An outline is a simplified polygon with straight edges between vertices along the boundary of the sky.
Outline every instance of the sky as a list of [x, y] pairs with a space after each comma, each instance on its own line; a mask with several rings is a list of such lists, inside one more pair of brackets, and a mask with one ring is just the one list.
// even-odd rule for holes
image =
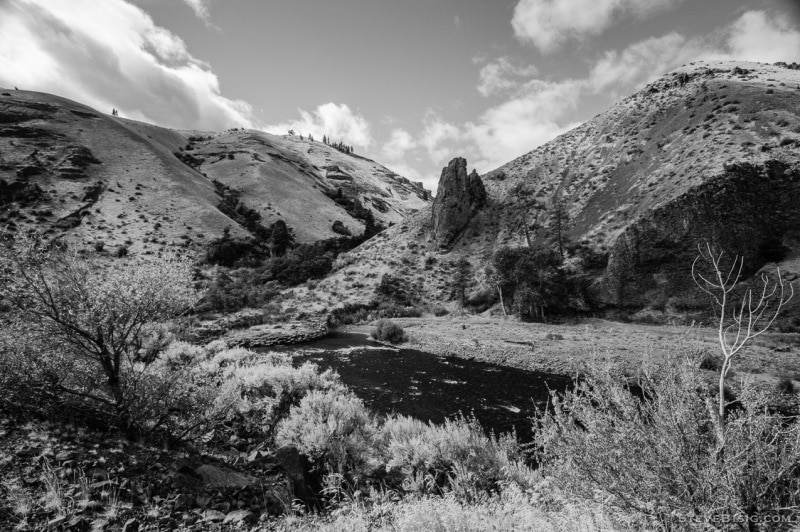
[[482, 174], [539, 146], [596, 115], [658, 77], [683, 64], [704, 59], [800, 62], [800, 0], [0, 0], [0, 86], [48, 92], [68, 97], [109, 113], [115, 107], [122, 116], [177, 129], [222, 130], [238, 126], [282, 134], [290, 129], [322, 139], [323, 134], [355, 146], [355, 150], [434, 191], [442, 168], [453, 157], [462, 156]]

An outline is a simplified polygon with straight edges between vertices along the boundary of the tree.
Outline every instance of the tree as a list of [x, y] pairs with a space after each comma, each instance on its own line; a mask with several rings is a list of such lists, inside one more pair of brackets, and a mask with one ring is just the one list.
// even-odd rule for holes
[[[717, 316], [717, 336], [723, 359], [718, 382], [717, 430], [720, 450], [725, 447], [725, 409], [727, 405], [724, 392], [726, 379], [731, 369], [734, 358], [748, 342], [767, 331], [771, 327], [783, 308], [794, 296], [794, 286], [788, 282], [788, 291], [779, 269], [777, 271], [777, 281], [772, 282], [764, 272], [760, 275], [761, 290], [754, 293], [752, 288], [747, 289], [740, 302], [734, 302], [730, 296], [740, 282], [745, 258], [736, 255], [730, 268], [723, 267], [724, 252], [715, 252], [710, 244], [706, 243], [705, 249], [698, 244], [699, 253], [692, 265], [692, 276], [698, 288], [711, 297]], [[710, 269], [707, 273], [700, 272], [699, 262], [706, 262]]]
[[545, 319], [545, 309], [558, 304], [564, 297], [565, 282], [560, 267], [562, 262], [559, 255], [549, 248], [539, 246], [532, 249], [525, 249], [519, 255], [515, 263], [513, 275], [516, 287], [514, 295], [514, 305], [518, 315], [522, 319]]
[[508, 316], [504, 300], [502, 286], [502, 277], [498, 271], [492, 263], [488, 263], [485, 267], [484, 271], [488, 280], [496, 287], [504, 316]]
[[269, 245], [272, 256], [283, 256], [292, 243], [292, 237], [286, 224], [284, 221], [280, 219], [273, 223], [271, 236], [269, 241]]
[[166, 348], [168, 340], [163, 323], [184, 314], [198, 298], [191, 286], [191, 265], [176, 258], [154, 259], [146, 262], [129, 259], [116, 261], [110, 266], [97, 260], [83, 259], [76, 253], [50, 246], [34, 238], [18, 236], [16, 241], [0, 248], [0, 293], [16, 314], [16, 325], [29, 337], [48, 350], [41, 359], [44, 366], [58, 358], [67, 363], [60, 367], [69, 369], [54, 371], [49, 377], [58, 392], [88, 399], [114, 409], [121, 428], [129, 432], [133, 430], [130, 406], [137, 392], [137, 363], [149, 364]]
[[466, 258], [462, 257], [455, 264], [456, 269], [454, 281], [454, 290], [455, 294], [458, 299], [460, 307], [463, 309], [466, 297], [466, 291], [469, 285], [471, 278], [471, 265]]
[[566, 210], [566, 206], [563, 200], [559, 197], [555, 197], [551, 207], [551, 217], [553, 228], [556, 232], [557, 241], [560, 254], [563, 260], [564, 254], [563, 243], [564, 237], [569, 221], [569, 216]]

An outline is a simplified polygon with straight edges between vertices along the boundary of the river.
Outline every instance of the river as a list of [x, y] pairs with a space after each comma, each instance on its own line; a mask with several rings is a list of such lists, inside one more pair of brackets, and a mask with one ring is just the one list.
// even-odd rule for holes
[[296, 366], [306, 362], [316, 363], [321, 369], [331, 368], [339, 374], [342, 381], [374, 411], [384, 414], [396, 413], [438, 423], [458, 415], [474, 416], [486, 430], [499, 434], [515, 430], [520, 441], [529, 441], [531, 436], [531, 417], [537, 408], [546, 406], [550, 390], [563, 391], [571, 385], [572, 379], [559, 375], [535, 372], [455, 357], [441, 357], [414, 350], [389, 347], [370, 341], [365, 334], [336, 332], [320, 340], [280, 349], [292, 354]]

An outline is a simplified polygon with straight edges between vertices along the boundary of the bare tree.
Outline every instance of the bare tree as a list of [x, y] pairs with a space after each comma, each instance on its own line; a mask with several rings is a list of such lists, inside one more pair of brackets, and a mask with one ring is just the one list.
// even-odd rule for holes
[[191, 269], [187, 262], [177, 259], [154, 259], [146, 262], [133, 259], [117, 260], [110, 264], [83, 258], [76, 253], [50, 246], [34, 238], [19, 236], [14, 243], [0, 247], [0, 294], [10, 305], [22, 330], [46, 348], [49, 357], [73, 360], [80, 375], [53, 375], [55, 387], [61, 392], [82, 397], [115, 408], [122, 430], [131, 430], [130, 398], [136, 393], [137, 383], [133, 369], [140, 361], [146, 364], [155, 359], [169, 343], [162, 324], [184, 312], [197, 300], [191, 285]]
[[[692, 276], [698, 287], [712, 298], [718, 318], [717, 326], [718, 340], [723, 358], [719, 378], [717, 428], [720, 448], [725, 447], [724, 414], [726, 403], [724, 396], [725, 381], [731, 369], [734, 358], [749, 341], [764, 333], [771, 327], [783, 308], [794, 296], [794, 286], [790, 283], [785, 283], [778, 268], [777, 273], [777, 281], [771, 281], [765, 272], [760, 275], [761, 290], [754, 293], [752, 288], [747, 290], [740, 302], [732, 301], [731, 295], [741, 279], [744, 262], [744, 258], [736, 255], [730, 268], [723, 267], [724, 252], [716, 253], [708, 242], [704, 248], [698, 244], [699, 255], [692, 264]], [[710, 274], [704, 274], [699, 271], [698, 264], [701, 260], [710, 266]]]

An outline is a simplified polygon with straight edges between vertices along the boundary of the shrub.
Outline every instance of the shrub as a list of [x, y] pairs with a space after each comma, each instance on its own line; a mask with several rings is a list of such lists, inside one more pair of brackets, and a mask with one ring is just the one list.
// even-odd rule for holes
[[301, 400], [297, 406], [292, 407], [290, 415], [279, 425], [276, 438], [276, 444], [294, 446], [302, 453], [308, 456], [317, 469], [332, 473], [359, 472], [364, 470], [368, 459], [375, 430], [375, 423], [361, 400], [351, 394], [339, 391], [312, 391]]
[[796, 387], [793, 380], [788, 377], [783, 377], [777, 382], [776, 389], [779, 394], [788, 395], [794, 395], [797, 391]]
[[172, 439], [192, 440], [203, 436], [211, 428], [220, 433], [233, 432], [239, 437], [246, 437], [261, 441], [272, 442], [277, 424], [288, 416], [291, 408], [312, 390], [343, 392], [344, 388], [336, 374], [330, 371], [320, 372], [315, 365], [308, 363], [295, 369], [289, 356], [275, 353], [260, 354], [241, 348], [229, 349], [213, 345], [203, 348], [176, 341], [153, 363], [131, 368], [140, 373], [138, 390], [133, 400], [134, 419], [144, 432], [154, 436], [159, 430]]
[[405, 334], [403, 328], [390, 320], [384, 319], [380, 319], [371, 332], [371, 336], [376, 339], [382, 341], [387, 341], [391, 343], [402, 343], [405, 339]]
[[440, 317], [445, 316], [449, 314], [449, 310], [445, 307], [441, 305], [438, 305], [433, 308], [433, 312], [434, 316]]
[[456, 489], [462, 497], [469, 498], [496, 489], [501, 480], [508, 479], [519, 464], [522, 456], [514, 435], [498, 437], [486, 436], [477, 421], [458, 418], [439, 425], [423, 422], [407, 416], [396, 416], [387, 419], [376, 436], [375, 449], [389, 478], [390, 486], [420, 493], [440, 493], [445, 489]]
[[350, 236], [352, 234], [348, 227], [344, 225], [343, 221], [337, 220], [332, 223], [332, 230], [336, 233], [341, 235]]
[[[536, 442], [543, 472], [568, 495], [580, 500], [603, 500], [608, 506], [649, 518], [667, 528], [690, 529], [692, 520], [700, 530], [719, 520], [767, 514], [781, 508], [795, 507], [800, 501], [800, 479], [792, 473], [800, 457], [800, 425], [794, 422], [787, 425], [782, 418], [767, 412], [765, 398], [747, 386], [740, 393], [741, 408], [727, 411], [725, 425], [719, 425], [713, 399], [693, 361], [672, 359], [658, 368], [646, 368], [639, 381], [640, 397], [634, 396], [625, 384], [608, 369], [596, 371], [574, 391], [553, 399], [554, 413], [540, 415]], [[724, 452], [720, 452], [718, 430], [725, 443]]]
[[53, 249], [36, 240], [20, 237], [12, 246], [0, 248], [0, 269], [14, 274], [0, 277], [0, 293], [17, 313], [10, 328], [17, 332], [22, 351], [27, 343], [41, 349], [37, 358], [47, 376], [49, 388], [58, 396], [72, 396], [90, 400], [100, 407], [112, 407], [122, 429], [133, 430], [131, 404], [137, 385], [137, 374], [126, 371], [140, 363], [149, 364], [161, 354], [169, 342], [168, 328], [163, 324], [191, 308], [197, 297], [191, 286], [191, 266], [181, 260], [168, 258], [149, 261], [127, 261], [106, 270], [101, 263], [58, 248]]
[[380, 302], [376, 308], [376, 314], [378, 318], [392, 318], [415, 317], [421, 317], [423, 313], [423, 308], [416, 306], [404, 306], [388, 302]]
[[722, 361], [721, 357], [715, 355], [707, 351], [703, 351], [699, 364], [699, 369], [706, 370], [715, 371], [719, 371], [722, 367]]

